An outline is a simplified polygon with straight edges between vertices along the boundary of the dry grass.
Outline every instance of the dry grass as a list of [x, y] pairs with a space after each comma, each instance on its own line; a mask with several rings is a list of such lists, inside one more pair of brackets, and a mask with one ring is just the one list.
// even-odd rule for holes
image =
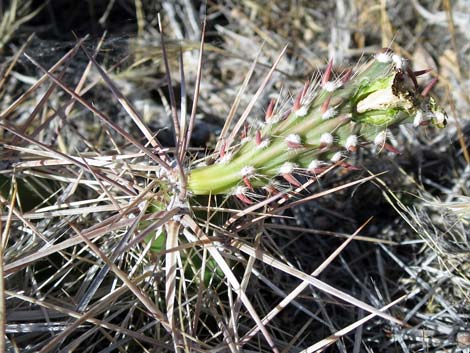
[[[322, 350], [345, 352], [463, 352], [469, 349], [469, 164], [470, 61], [468, 39], [469, 16], [465, 1], [356, 1], [300, 2], [212, 1], [205, 6], [185, 0], [164, 3], [161, 8], [168, 62], [164, 60], [154, 1], [90, 1], [87, 10], [62, 10], [51, 1], [42, 11], [31, 8], [30, 2], [17, 0], [1, 7], [2, 50], [0, 60], [0, 226], [3, 281], [0, 294], [3, 329], [0, 351], [17, 352], [183, 352], [312, 352]], [[271, 99], [282, 93], [286, 100], [333, 57], [339, 71], [387, 45], [413, 62], [415, 70], [432, 67], [439, 80], [434, 92], [449, 115], [449, 126], [442, 131], [403, 128], [394, 135], [403, 155], [378, 159], [364, 151], [357, 160], [363, 171], [344, 173], [333, 168], [314, 181], [306, 181], [299, 195], [281, 194], [249, 207], [231, 198], [196, 198], [190, 211], [181, 205], [146, 213], [150, 203], [166, 197], [157, 178], [173, 150], [174, 113], [195, 118], [191, 154], [179, 161], [188, 165], [208, 148], [214, 148], [227, 115], [238, 121], [246, 107], [253, 106], [246, 120], [253, 124]], [[80, 35], [89, 31], [92, 38], [81, 41], [50, 40], [63, 29], [76, 23]], [[166, 250], [152, 251], [144, 237], [165, 237]], [[256, 91], [287, 43], [287, 49], [261, 91]], [[204, 10], [208, 17], [202, 62], [200, 46]], [[168, 93], [167, 65], [171, 71], [173, 95]], [[111, 29], [105, 37], [97, 36], [100, 26]], [[184, 60], [184, 80], [179, 70]]]

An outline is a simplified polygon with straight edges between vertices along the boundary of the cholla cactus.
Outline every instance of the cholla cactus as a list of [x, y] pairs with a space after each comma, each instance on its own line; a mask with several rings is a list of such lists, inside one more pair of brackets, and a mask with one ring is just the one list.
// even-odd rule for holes
[[[17, 170], [41, 168], [39, 175], [70, 184], [57, 193], [55, 205], [35, 208], [28, 216], [45, 218], [66, 215], [60, 222], [48, 222], [45, 228], [32, 226], [25, 214], [15, 210], [16, 193], [26, 194], [13, 184], [11, 201], [0, 193], [0, 202], [10, 206], [6, 222], [15, 222], [14, 215], [24, 223], [21, 227], [6, 227], [16, 235], [11, 236], [5, 251], [5, 279], [14, 287], [18, 279], [23, 281], [24, 274], [12, 275], [38, 260], [84, 241], [93, 252], [92, 259], [101, 258], [106, 266], [95, 275], [98, 264], [90, 269], [76, 296], [67, 292], [76, 288], [77, 278], [83, 278], [82, 267], [74, 265], [75, 258], [84, 263], [80, 256], [64, 257], [67, 266], [57, 272], [55, 263], [46, 269], [58, 283], [65, 283], [58, 297], [71, 298], [78, 311], [103, 307], [101, 301], [95, 306], [88, 306], [109, 271], [113, 271], [151, 315], [152, 325], [156, 319], [170, 334], [176, 351], [185, 344], [185, 351], [208, 350], [215, 341], [205, 344], [206, 328], [213, 340], [212, 323], [213, 318], [224, 327], [227, 321], [232, 325], [226, 331], [237, 330], [239, 317], [249, 314], [256, 324], [231, 350], [238, 351], [260, 330], [273, 352], [278, 352], [268, 328], [269, 321], [285, 306], [276, 305], [262, 322], [245, 291], [255, 259], [302, 281], [299, 293], [309, 285], [378, 316], [401, 323], [385, 312], [360, 301], [316, 278], [322, 270], [316, 271], [310, 276], [279, 260], [260, 247], [239, 241], [237, 230], [232, 231], [233, 218], [221, 225], [222, 214], [212, 214], [199, 224], [196, 206], [189, 215], [185, 204], [197, 204], [186, 195], [234, 195], [246, 203], [253, 203], [251, 196], [263, 187], [275, 193], [275, 179], [298, 187], [297, 173], [314, 175], [334, 165], [352, 168], [346, 161], [349, 156], [369, 146], [396, 152], [389, 140], [389, 129], [406, 122], [419, 126], [431, 123], [442, 127], [447, 117], [428, 94], [435, 80], [420, 93], [417, 89], [416, 77], [422, 72], [412, 72], [403, 59], [386, 50], [355, 72], [347, 71], [338, 78], [333, 78], [331, 61], [320, 82], [305, 85], [287, 112], [271, 101], [265, 116], [263, 126], [243, 135], [238, 143], [226, 140], [214, 154], [206, 157], [206, 163], [215, 160], [211, 165], [185, 170], [184, 158], [190, 134], [180, 133], [191, 131], [191, 122], [180, 129], [175, 111], [174, 121], [177, 143], [176, 153], [172, 155], [157, 142], [136, 113], [90, 54], [90, 59], [114, 94], [148, 139], [153, 148], [147, 148], [84, 99], [80, 88], [71, 89], [53, 74], [53, 70], [45, 71], [47, 76], [74, 99], [99, 117], [140, 151], [123, 155], [81, 155], [77, 157], [60, 152], [28, 135], [26, 129], [45, 100], [34, 111], [24, 129], [13, 126], [6, 118], [0, 123], [0, 128], [14, 135], [8, 147], [32, 154], [41, 160], [22, 160], [9, 171], [13, 177]], [[202, 308], [213, 310], [211, 305], [227, 292], [234, 318], [220, 320], [218, 313], [206, 320]], [[146, 262], [144, 253], [130, 253], [128, 276], [113, 263], [125, 251], [134, 251], [133, 245], [144, 239], [151, 254]], [[145, 268], [144, 263], [155, 263], [156, 272], [164, 268], [165, 285], [152, 278], [140, 288], [137, 284], [148, 278], [148, 274], [137, 276], [135, 271]], [[115, 210], [116, 214], [82, 230], [77, 227], [82, 224], [88, 225], [87, 215], [98, 210]], [[69, 201], [87, 174], [94, 178], [83, 183], [92, 190], [93, 199]], [[246, 273], [241, 284], [232, 269], [238, 264], [245, 266]], [[38, 250], [30, 255], [27, 251], [18, 251], [14, 248], [34, 243]], [[40, 148], [35, 149], [14, 145], [20, 138]], [[101, 248], [92, 239], [109, 232], [116, 235], [104, 238]], [[67, 330], [47, 342], [50, 347], [64, 339]], [[133, 159], [140, 156], [150, 157], [155, 163], [141, 164]], [[64, 226], [78, 236], [62, 240]], [[68, 280], [69, 269], [79, 272], [78, 276]], [[225, 246], [233, 252], [226, 256], [218, 249]], [[166, 344], [171, 340], [158, 333], [157, 339]], [[10, 296], [29, 300], [22, 292]], [[232, 301], [232, 290], [237, 293], [240, 301]], [[225, 344], [232, 339], [224, 334], [220, 338]], [[41, 236], [30, 237], [30, 232], [22, 229], [30, 229]], [[196, 326], [203, 321], [204, 325], [201, 335]], [[251, 257], [247, 265], [240, 252]], [[143, 175], [150, 184], [139, 185]], [[71, 215], [84, 215], [77, 223]], [[227, 232], [229, 244], [220, 242]], [[136, 308], [131, 300], [132, 312], [145, 312]], [[123, 169], [120, 164], [122, 160], [131, 163]], [[5, 117], [17, 106], [16, 102], [7, 111]], [[130, 174], [122, 175], [114, 172], [121, 169]], [[226, 283], [230, 291], [218, 290]], [[247, 308], [242, 314], [240, 310], [240, 302]], [[145, 294], [148, 289], [154, 292], [152, 296]], [[288, 302], [296, 297], [289, 293]], [[173, 169], [173, 157], [178, 167]]]
[[332, 61], [330, 61], [321, 81], [315, 84], [306, 84], [296, 98], [291, 109], [287, 111], [277, 110], [273, 101], [269, 105], [262, 127], [243, 137], [238, 146], [231, 149], [223, 148], [214, 164], [193, 169], [188, 176], [188, 190], [194, 194], [233, 194], [245, 202], [250, 203], [247, 193], [250, 189], [267, 186], [277, 177], [294, 186], [300, 186], [294, 175], [299, 172], [317, 173], [332, 164], [337, 163], [347, 167], [353, 167], [344, 161], [360, 148], [371, 145], [394, 152], [398, 152], [388, 141], [390, 129], [402, 123], [412, 122], [416, 127], [431, 123], [440, 127], [446, 124], [446, 115], [427, 94], [435, 83], [435, 79], [420, 94], [415, 77], [427, 71], [414, 72], [409, 69], [405, 60], [388, 49], [384, 49], [369, 62], [361, 67], [354, 74], [350, 69], [337, 79], [332, 77]]

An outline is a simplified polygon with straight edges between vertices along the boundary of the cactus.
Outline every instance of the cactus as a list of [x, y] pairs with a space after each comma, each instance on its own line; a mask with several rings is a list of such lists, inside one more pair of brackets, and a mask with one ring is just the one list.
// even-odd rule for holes
[[276, 176], [294, 186], [300, 185], [294, 175], [298, 172], [316, 173], [335, 163], [351, 168], [345, 161], [349, 155], [354, 154], [359, 148], [371, 145], [394, 152], [398, 152], [388, 141], [390, 129], [402, 123], [413, 122], [416, 127], [431, 123], [440, 127], [446, 124], [446, 115], [428, 94], [433, 82], [420, 93], [417, 86], [416, 77], [424, 72], [412, 72], [404, 59], [387, 49], [379, 53], [368, 63], [360, 67], [356, 73], [349, 70], [336, 79], [332, 79], [332, 61], [330, 61], [321, 81], [315, 84], [306, 84], [296, 98], [291, 109], [287, 111], [276, 110], [272, 101], [268, 108], [263, 126], [241, 140], [239, 146], [229, 150], [222, 149], [215, 164], [197, 167], [189, 172], [187, 189], [195, 195], [212, 194], [233, 194], [248, 204], [252, 202], [246, 193], [255, 188], [268, 186]]
[[[113, 172], [121, 167], [109, 159], [70, 156], [34, 139], [5, 121], [0, 126], [17, 137], [40, 147], [41, 151], [25, 150], [51, 160], [21, 162], [21, 168], [70, 163], [96, 178], [112, 205], [111, 209], [120, 213], [81, 232], [67, 217], [64, 224], [69, 224], [78, 235], [74, 241], [84, 241], [107, 265], [83, 291], [78, 306], [80, 310], [87, 307], [109, 270], [114, 271], [145, 307], [169, 332], [177, 347], [181, 337], [188, 338], [187, 332], [194, 332], [194, 347], [205, 339], [206, 321], [202, 330], [196, 330], [197, 323], [205, 321], [206, 300], [210, 309], [214, 298], [231, 297], [234, 289], [240, 299], [233, 307], [244, 305], [257, 324], [240, 342], [240, 348], [260, 330], [273, 351], [278, 351], [266, 327], [271, 319], [261, 321], [245, 291], [255, 259], [302, 281], [338, 298], [386, 319], [401, 323], [392, 317], [315, 278], [321, 271], [309, 276], [277, 260], [260, 246], [244, 245], [230, 226], [232, 221], [224, 219], [225, 213], [210, 210], [211, 197], [192, 198], [187, 195], [234, 195], [247, 204], [254, 203], [253, 195], [265, 188], [269, 193], [275, 192], [281, 182], [293, 186], [301, 186], [296, 174], [315, 176], [334, 165], [349, 169], [355, 169], [347, 160], [362, 148], [399, 152], [390, 142], [390, 130], [400, 124], [413, 123], [416, 127], [431, 124], [441, 127], [446, 124], [446, 115], [428, 93], [436, 81], [432, 82], [420, 93], [415, 77], [423, 73], [411, 71], [402, 58], [385, 49], [355, 72], [349, 70], [334, 79], [332, 60], [319, 82], [309, 82], [301, 90], [287, 111], [282, 104], [270, 101], [261, 127], [244, 132], [239, 141], [222, 140], [214, 154], [204, 156], [205, 166], [191, 166], [184, 163], [188, 140], [177, 139], [177, 151], [173, 155], [154, 141], [152, 149], [145, 147], [90, 104], [79, 94], [65, 85], [48, 70], [47, 77], [118, 132], [153, 161], [148, 165], [132, 163], [128, 169], [136, 184]], [[144, 239], [147, 245], [145, 252], [128, 257], [140, 265], [133, 267], [128, 279], [113, 264], [126, 243], [128, 247]], [[164, 290], [159, 280], [146, 282], [144, 289], [151, 288], [155, 293], [144, 296], [144, 291], [134, 285], [134, 272], [143, 263], [152, 264], [152, 271], [166, 270]], [[7, 271], [13, 272], [20, 267], [47, 256], [50, 247], [68, 247], [69, 240], [50, 245], [25, 259], [8, 252]], [[67, 200], [77, 187], [79, 179], [72, 173], [70, 184], [54, 206], [54, 211], [87, 215], [90, 209], [74, 210], [81, 200], [64, 210]], [[87, 236], [109, 232], [108, 227], [115, 229], [126, 227], [125, 236], [121, 235], [104, 240], [102, 249], [110, 249], [107, 257]], [[104, 72], [99, 72], [148, 138], [152, 136], [115, 88]], [[23, 191], [21, 182], [18, 189], [14, 184], [5, 184], [0, 192], [0, 202], [14, 205], [15, 195], [7, 202], [7, 189]], [[188, 317], [177, 317], [176, 304], [188, 313]], [[246, 271], [241, 285], [233, 272]], [[107, 200], [100, 197], [86, 202], [94, 205]], [[142, 177], [151, 182], [144, 187], [137, 184]], [[240, 254], [247, 254], [250, 258], [248, 265]], [[166, 314], [161, 313], [160, 306], [166, 306]], [[68, 177], [69, 169], [59, 169]], [[41, 213], [48, 215], [49, 206]], [[214, 337], [208, 324], [209, 337]], [[283, 306], [275, 306], [273, 310], [281, 310]], [[202, 218], [204, 227], [197, 223]], [[95, 194], [95, 184], [90, 183]], [[226, 248], [233, 252], [223, 253]], [[128, 240], [135, 232], [135, 238]], [[90, 55], [90, 60], [98, 66]]]

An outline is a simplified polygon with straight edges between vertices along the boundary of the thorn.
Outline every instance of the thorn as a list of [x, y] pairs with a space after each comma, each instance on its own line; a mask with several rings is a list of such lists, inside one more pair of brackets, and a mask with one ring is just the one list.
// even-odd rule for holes
[[266, 111], [265, 116], [265, 120], [266, 122], [272, 118], [274, 109], [276, 102], [276, 100], [275, 99], [271, 99]]
[[294, 105], [293, 106], [294, 112], [298, 111], [299, 110], [301, 106], [302, 92], [301, 90], [297, 95], [294, 101]]
[[285, 174], [281, 174], [281, 175], [287, 182], [296, 187], [300, 187], [302, 185], [292, 174], [284, 173]]
[[401, 155], [402, 154], [401, 151], [400, 151], [391, 145], [387, 143], [385, 143], [383, 144], [383, 148], [384, 148], [388, 151], [393, 153], [397, 155]]
[[280, 120], [284, 120], [288, 118], [290, 115], [292, 111], [291, 109], [288, 109], [282, 116]]
[[302, 89], [297, 96], [294, 102], [293, 110], [297, 117], [301, 117], [305, 116], [308, 112], [308, 107], [304, 105], [303, 107], [302, 104], [302, 100], [305, 96], [307, 92], [310, 82], [306, 81]]
[[246, 138], [248, 135], [248, 131], [249, 127], [247, 123], [246, 124], [245, 122], [244, 127], [241, 134], [241, 138], [242, 140]]
[[226, 148], [226, 143], [225, 140], [221, 147], [220, 153], [220, 157], [223, 158], [225, 156]]
[[242, 177], [243, 181], [248, 188], [253, 191], [254, 191], [254, 189], [252, 185], [247, 176], [244, 176]]
[[310, 81], [308, 79], [304, 84], [301, 94], [301, 96], [302, 100], [305, 96], [307, 92], [310, 85]]
[[296, 149], [301, 148], [304, 146], [300, 143], [293, 142], [289, 141], [286, 141], [288, 148], [292, 149]]
[[266, 138], [262, 139], [260, 143], [257, 147], [257, 149], [263, 149], [268, 147], [270, 143], [270, 139], [269, 138]]
[[342, 162], [340, 166], [348, 170], [355, 171], [356, 171], [363, 169], [359, 167], [348, 163], [346, 162]]
[[253, 204], [253, 201], [251, 200], [246, 196], [247, 188], [242, 186], [237, 186], [234, 191], [233, 194], [235, 196], [239, 199], [244, 203], [249, 205]]
[[347, 82], [348, 82], [352, 75], [352, 69], [348, 68], [350, 69], [347, 69], [343, 76], [342, 75], [341, 81], [343, 84]]
[[253, 203], [253, 201], [249, 199], [246, 195], [242, 194], [235, 194], [236, 197], [244, 203], [248, 205], [252, 205]]
[[263, 187], [263, 189], [267, 191], [266, 192], [270, 195], [277, 195], [280, 191], [273, 186], [274, 185], [269, 184]]
[[323, 77], [322, 80], [322, 87], [324, 87], [330, 80], [332, 71], [333, 63], [333, 59], [330, 59], [329, 61]]
[[262, 138], [260, 130], [257, 130], [255, 136], [255, 142], [258, 147], [261, 144], [262, 140]]
[[[262, 188], [265, 189], [269, 196], [273, 196], [278, 194], [282, 192], [271, 184], [269, 184]], [[282, 200], [287, 201], [288, 201], [290, 196], [289, 195], [287, 192], [286, 194], [282, 195], [281, 198]]]
[[413, 83], [415, 89], [419, 88], [418, 87], [418, 83], [416, 77], [414, 73], [408, 65], [406, 68], [406, 70], [408, 75], [411, 79]]
[[423, 75], [432, 71], [432, 69], [430, 68], [428, 69], [415, 71], [413, 72], [416, 78], [417, 77]]
[[423, 90], [421, 93], [422, 96], [425, 97], [428, 95], [437, 82], [438, 80], [438, 78], [433, 78], [429, 83]]
[[331, 100], [331, 94], [323, 103], [320, 109], [320, 112], [323, 114], [327, 111]]

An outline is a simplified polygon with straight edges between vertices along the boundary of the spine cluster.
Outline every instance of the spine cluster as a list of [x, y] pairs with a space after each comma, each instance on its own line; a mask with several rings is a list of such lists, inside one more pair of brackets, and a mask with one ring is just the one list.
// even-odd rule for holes
[[347, 158], [365, 146], [375, 146], [377, 151], [386, 150], [397, 153], [397, 149], [389, 141], [390, 129], [402, 123], [413, 123], [416, 127], [432, 123], [440, 127], [445, 125], [446, 115], [428, 94], [436, 80], [431, 82], [423, 91], [419, 91], [416, 77], [428, 71], [411, 72], [406, 60], [386, 49], [377, 54], [374, 58], [354, 72], [350, 69], [334, 79], [332, 71], [333, 62], [329, 63], [319, 83], [308, 83], [301, 89], [288, 112], [277, 109], [276, 102], [271, 102], [267, 109], [264, 121], [259, 129], [253, 129], [243, 136], [237, 146], [227, 151], [222, 151], [215, 162], [211, 165], [195, 168], [189, 172], [187, 188], [194, 195], [215, 194], [233, 194], [245, 202], [250, 204], [250, 195], [259, 187], [270, 188], [273, 180], [278, 179], [294, 186], [300, 186], [295, 174], [316, 174], [335, 164], [348, 168], [355, 168], [346, 162]]

